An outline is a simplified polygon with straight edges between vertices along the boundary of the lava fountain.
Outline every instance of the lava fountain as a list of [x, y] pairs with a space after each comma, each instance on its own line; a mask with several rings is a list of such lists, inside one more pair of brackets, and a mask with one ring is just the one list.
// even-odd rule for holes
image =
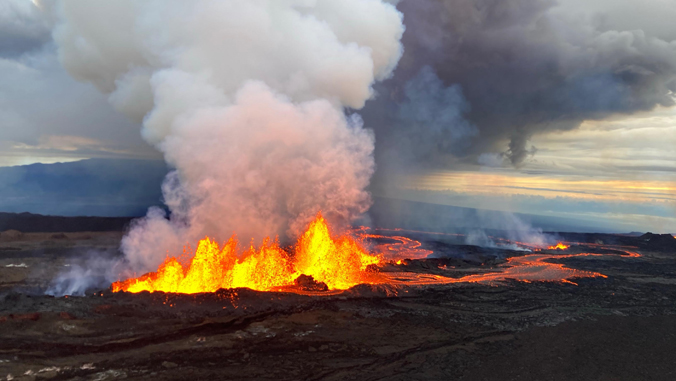
[[565, 250], [569, 248], [570, 246], [565, 244], [561, 242], [560, 242], [555, 245], [551, 246], [548, 246], [547, 250]]
[[201, 240], [189, 264], [183, 266], [176, 257], [169, 257], [159, 266], [158, 270], [139, 277], [113, 283], [112, 288], [114, 292], [123, 291], [135, 293], [143, 291], [158, 291], [178, 293], [190, 293], [213, 292], [221, 288], [247, 287], [254, 290], [265, 291], [277, 290], [294, 285], [294, 281], [302, 275], [310, 276], [317, 282], [324, 282], [330, 290], [344, 290], [361, 283], [368, 283], [367, 266], [381, 262], [381, 256], [369, 254], [358, 241], [346, 235], [333, 238], [326, 221], [319, 212], [289, 252], [280, 246], [276, 240], [265, 239], [261, 247], [257, 249], [252, 246], [240, 253], [237, 239], [233, 236], [222, 247], [208, 237]]

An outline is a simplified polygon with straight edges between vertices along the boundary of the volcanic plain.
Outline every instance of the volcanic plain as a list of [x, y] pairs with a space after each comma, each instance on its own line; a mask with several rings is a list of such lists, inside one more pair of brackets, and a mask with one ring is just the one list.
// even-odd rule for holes
[[569, 247], [565, 249], [513, 250], [504, 245], [489, 248], [465, 245], [463, 237], [410, 231], [372, 231], [369, 240], [372, 250], [399, 251], [400, 259], [387, 260], [375, 270], [391, 282], [359, 285], [341, 292], [260, 292], [247, 289], [222, 289], [214, 293], [186, 294], [112, 292], [103, 280], [83, 296], [53, 296], [45, 294], [60, 275], [95, 258], [116, 258], [122, 232], [69, 232], [27, 233], [7, 231], [0, 233], [0, 379], [13, 380], [219, 379], [238, 380], [676, 380], [676, 239], [669, 235], [557, 234]]

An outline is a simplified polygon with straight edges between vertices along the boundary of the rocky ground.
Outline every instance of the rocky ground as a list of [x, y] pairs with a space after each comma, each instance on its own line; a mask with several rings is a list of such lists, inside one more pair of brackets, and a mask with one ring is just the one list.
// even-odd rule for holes
[[[247, 289], [221, 290], [217, 293], [192, 295], [112, 293], [104, 288], [82, 297], [54, 297], [43, 294], [57, 274], [91, 255], [115, 256], [121, 233], [23, 233], [0, 233], [0, 380], [63, 379], [100, 380], [128, 379], [347, 380], [676, 380], [676, 249], [666, 236], [603, 237], [591, 236], [568, 237], [587, 244], [570, 248], [575, 251], [614, 252], [598, 243], [629, 246], [642, 257], [619, 255], [552, 259], [573, 268], [598, 272], [608, 277], [575, 279], [576, 284], [556, 282], [524, 282], [509, 280], [489, 284], [467, 283], [419, 286], [362, 285], [335, 295], [255, 292]], [[510, 257], [526, 254], [522, 252], [461, 246], [429, 235], [423, 245], [442, 258], [413, 260], [386, 266], [381, 271], [410, 271], [459, 277], [468, 274], [495, 271]]]

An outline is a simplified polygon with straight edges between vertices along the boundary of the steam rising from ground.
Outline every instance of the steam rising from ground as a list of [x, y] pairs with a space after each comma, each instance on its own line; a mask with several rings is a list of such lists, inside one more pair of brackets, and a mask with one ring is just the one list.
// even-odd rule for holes
[[503, 248], [513, 250], [530, 250], [518, 244], [525, 243], [529, 245], [543, 247], [553, 242], [553, 237], [549, 237], [543, 233], [541, 229], [535, 228], [512, 213], [505, 212], [501, 213], [492, 213], [489, 217], [479, 210], [478, 215], [479, 224], [482, 226], [491, 226], [499, 231], [510, 242], [498, 242], [487, 234], [485, 230], [481, 229], [472, 230], [467, 235], [465, 240], [468, 245], [472, 245], [484, 247]]
[[167, 220], [162, 210], [154, 209], [131, 229], [122, 248], [135, 271], [153, 270], [167, 254], [180, 255], [184, 245], [208, 235], [225, 240], [235, 232], [245, 241], [270, 235], [295, 236], [320, 208], [333, 223], [347, 223], [365, 212], [371, 204], [366, 188], [374, 169], [374, 140], [357, 115], [346, 117], [343, 108], [360, 109], [371, 96], [374, 81], [388, 78], [401, 56], [402, 17], [392, 4], [378, 0], [145, 1], [147, 2], [94, 0], [60, 2], [60, 22], [54, 32], [62, 63], [73, 77], [95, 84], [118, 110], [143, 123], [142, 136], [163, 152], [168, 163], [177, 169], [165, 179], [163, 194], [172, 216]]
[[56, 296], [71, 295], [83, 296], [88, 289], [95, 288], [104, 288], [110, 285], [110, 283], [118, 279], [121, 274], [130, 271], [126, 264], [120, 261], [116, 256], [104, 251], [91, 251], [80, 257], [71, 260], [66, 264], [67, 269], [58, 274], [46, 291], [47, 294]]

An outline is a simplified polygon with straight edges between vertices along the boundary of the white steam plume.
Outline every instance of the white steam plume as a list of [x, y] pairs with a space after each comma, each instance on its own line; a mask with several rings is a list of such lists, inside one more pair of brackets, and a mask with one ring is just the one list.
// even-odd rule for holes
[[358, 116], [345, 117], [344, 108], [359, 109], [373, 95], [372, 84], [389, 76], [401, 56], [402, 16], [390, 2], [378, 0], [267, 0], [191, 1], [63, 0], [58, 8], [60, 22], [54, 32], [62, 63], [73, 77], [89, 82], [108, 95], [112, 106], [143, 124], [142, 135], [164, 153], [166, 159], [177, 171], [168, 176], [163, 189], [172, 220], [165, 219], [161, 210], [150, 210], [147, 217], [136, 224], [123, 241], [123, 250], [136, 271], [152, 270], [169, 254], [180, 254], [184, 245], [207, 235], [223, 240], [236, 232], [242, 240], [279, 234], [293, 237], [321, 209], [334, 223], [347, 223], [367, 210], [371, 200], [365, 189], [374, 170], [372, 133], [364, 129]]
[[536, 247], [544, 247], [554, 242], [554, 238], [543, 233], [542, 229], [535, 228], [529, 223], [523, 220], [513, 213], [506, 212], [486, 213], [479, 210], [477, 215], [479, 224], [487, 228], [494, 230], [508, 240], [508, 242], [498, 242], [487, 234], [483, 229], [474, 230], [468, 233], [465, 240], [465, 244], [484, 247], [501, 248], [512, 250], [531, 250], [521, 245], [523, 244]]

